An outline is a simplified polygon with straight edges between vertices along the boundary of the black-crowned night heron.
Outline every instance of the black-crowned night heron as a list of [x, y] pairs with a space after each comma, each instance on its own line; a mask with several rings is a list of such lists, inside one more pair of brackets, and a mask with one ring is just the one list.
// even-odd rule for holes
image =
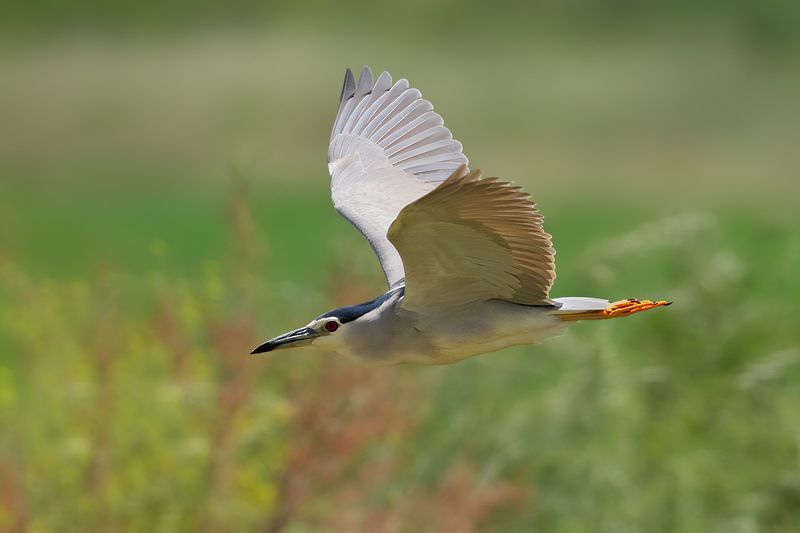
[[347, 70], [329, 146], [328, 157], [333, 204], [336, 210], [366, 237], [380, 261], [390, 289], [373, 301], [327, 311], [305, 326], [265, 342], [253, 350], [254, 354], [308, 345], [378, 364], [413, 363], [444, 364], [514, 345], [533, 344], [559, 333], [567, 324], [576, 321], [626, 316], [664, 305], [670, 302], [629, 299], [610, 304], [608, 300], [582, 297], [550, 298], [549, 291], [555, 278], [554, 250], [533, 200], [519, 187], [494, 177], [482, 178], [479, 170], [470, 171], [460, 143], [455, 140], [429, 102], [403, 78], [394, 84], [386, 71], [374, 81], [370, 68], [364, 68], [357, 83], [351, 71]]

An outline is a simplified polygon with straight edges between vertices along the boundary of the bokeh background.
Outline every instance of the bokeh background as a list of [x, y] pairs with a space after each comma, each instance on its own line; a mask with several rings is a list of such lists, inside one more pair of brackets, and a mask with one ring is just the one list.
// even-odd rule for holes
[[[0, 531], [505, 531], [790, 532], [800, 528], [800, 154], [800, 4], [786, 0], [703, 2], [688, 1], [379, 2], [198, 1], [130, 2], [40, 0], [3, 2], [0, 16]], [[325, 154], [344, 69], [365, 65], [411, 79], [442, 115], [476, 168], [519, 182], [535, 195], [558, 250], [559, 275], [553, 294], [671, 299], [676, 305], [625, 320], [583, 324], [541, 346], [511, 349], [446, 367], [363, 368], [343, 359], [303, 350], [250, 358], [253, 345], [338, 305], [362, 302], [384, 290], [379, 266], [365, 242], [330, 207]]]

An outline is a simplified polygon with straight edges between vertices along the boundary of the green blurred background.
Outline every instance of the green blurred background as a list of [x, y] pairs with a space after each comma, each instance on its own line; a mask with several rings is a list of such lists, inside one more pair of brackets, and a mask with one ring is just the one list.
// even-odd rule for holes
[[[713, 2], [595, 1], [353, 3], [237, 1], [118, 2], [41, 0], [0, 5], [0, 531], [589, 531], [786, 532], [800, 529], [800, 174], [800, 4], [786, 0]], [[412, 80], [442, 115], [476, 168], [519, 182], [535, 195], [558, 250], [559, 275], [553, 294], [675, 299], [675, 306], [625, 320], [584, 324], [541, 346], [512, 349], [441, 368], [366, 368], [309, 350], [248, 357], [253, 345], [337, 305], [361, 302], [383, 291], [381, 272], [368, 246], [330, 207], [325, 154], [344, 69], [366, 65]]]

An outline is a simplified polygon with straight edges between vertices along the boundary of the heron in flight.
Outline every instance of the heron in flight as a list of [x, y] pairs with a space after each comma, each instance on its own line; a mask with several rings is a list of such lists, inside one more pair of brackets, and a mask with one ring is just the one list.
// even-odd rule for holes
[[455, 140], [429, 102], [403, 78], [395, 83], [386, 71], [375, 80], [366, 66], [357, 81], [347, 69], [328, 150], [328, 162], [334, 208], [364, 235], [379, 258], [389, 289], [375, 300], [326, 312], [302, 327], [269, 340], [254, 349], [253, 354], [310, 345], [325, 351], [341, 353], [371, 364], [423, 363], [446, 364], [514, 345], [534, 344], [561, 332], [567, 325], [576, 321], [621, 317], [667, 305], [672, 302], [629, 299], [611, 303], [604, 299], [580, 297], [551, 298], [549, 292], [555, 278], [554, 248], [534, 202], [520, 187], [494, 177], [483, 178], [480, 170], [470, 170], [460, 142]]

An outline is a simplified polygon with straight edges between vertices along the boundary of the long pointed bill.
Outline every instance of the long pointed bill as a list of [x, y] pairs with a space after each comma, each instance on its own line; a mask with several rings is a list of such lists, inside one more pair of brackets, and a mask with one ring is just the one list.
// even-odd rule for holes
[[309, 345], [313, 339], [321, 335], [309, 327], [304, 327], [284, 334], [267, 341], [254, 349], [250, 354], [258, 354], [280, 349], [297, 347]]

